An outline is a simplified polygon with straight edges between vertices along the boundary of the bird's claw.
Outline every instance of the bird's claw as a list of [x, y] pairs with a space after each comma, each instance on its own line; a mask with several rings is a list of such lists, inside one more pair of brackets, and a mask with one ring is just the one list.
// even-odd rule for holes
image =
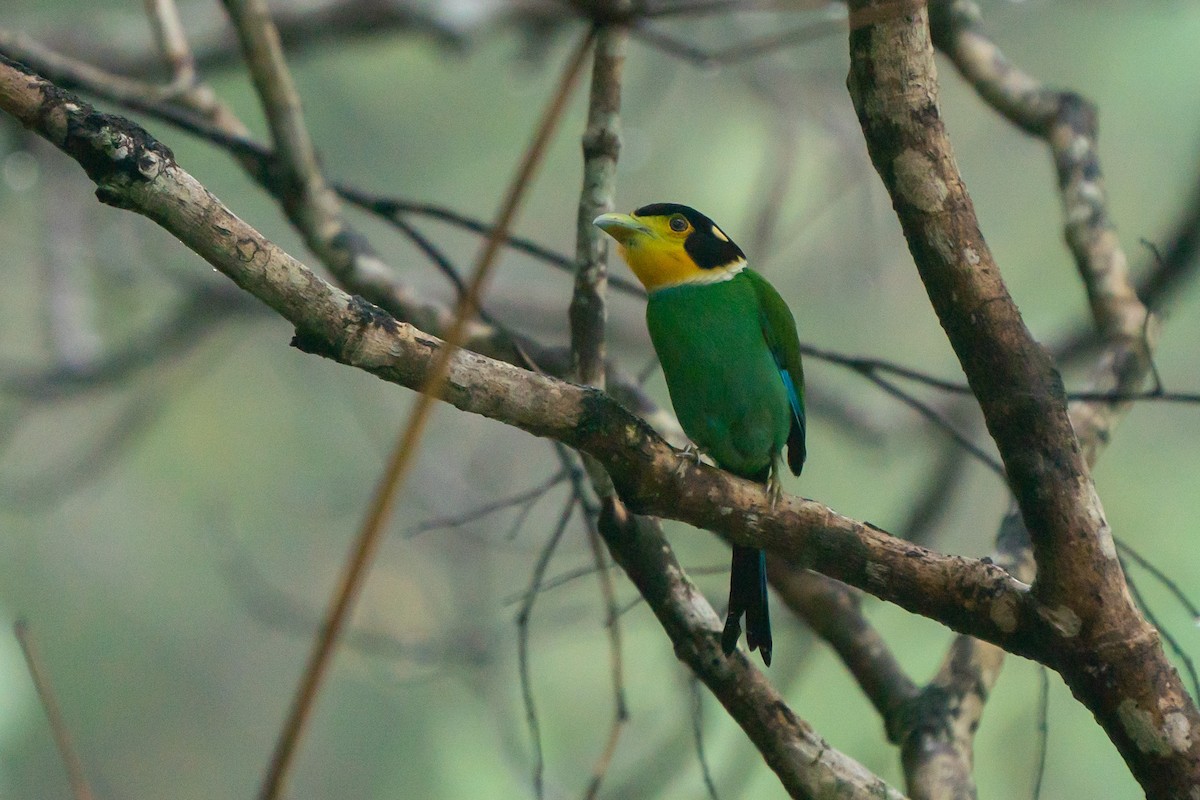
[[774, 510], [782, 496], [783, 492], [781, 483], [776, 475], [774, 473], [768, 478], [767, 489], [770, 509]]
[[679, 459], [679, 463], [675, 473], [677, 477], [682, 477], [686, 471], [689, 465], [697, 465], [701, 463], [701, 454], [698, 448], [694, 444], [688, 443], [684, 448], [677, 453]]
[[772, 456], [771, 468], [769, 472], [767, 483], [767, 489], [769, 501], [769, 506], [773, 512], [783, 494], [782, 484], [780, 477], [782, 466], [782, 460], [780, 454], [777, 453]]

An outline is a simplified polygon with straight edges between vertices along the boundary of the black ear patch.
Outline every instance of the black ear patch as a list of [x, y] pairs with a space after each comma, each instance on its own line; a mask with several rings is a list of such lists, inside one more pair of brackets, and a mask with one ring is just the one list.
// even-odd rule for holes
[[745, 259], [744, 253], [710, 218], [690, 207], [674, 203], [656, 203], [644, 206], [634, 211], [634, 216], [643, 217], [682, 215], [691, 223], [693, 230], [684, 243], [684, 248], [701, 269], [712, 269], [726, 266], [736, 261]]

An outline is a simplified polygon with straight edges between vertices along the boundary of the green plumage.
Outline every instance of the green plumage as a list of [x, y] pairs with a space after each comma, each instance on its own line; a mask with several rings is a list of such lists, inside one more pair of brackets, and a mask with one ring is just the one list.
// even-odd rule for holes
[[[791, 313], [774, 288], [752, 270], [744, 269], [731, 279], [709, 284], [689, 284], [653, 291], [647, 305], [647, 326], [661, 362], [673, 405], [683, 429], [702, 451], [711, 456], [722, 468], [749, 479], [765, 480], [773, 458], [793, 438], [800, 446], [790, 448], [788, 463], [797, 474], [803, 463], [803, 383], [798, 342]], [[789, 374], [798, 400], [795, 411], [783, 373]], [[798, 437], [790, 436], [794, 426], [799, 428]]]
[[[772, 285], [746, 267], [745, 254], [709, 217], [678, 203], [652, 203], [630, 214], [600, 214], [593, 222], [620, 243], [623, 257], [648, 291], [647, 322], [652, 341], [659, 356], [676, 414], [686, 434], [724, 470], [770, 485], [772, 498], [778, 497], [778, 473], [785, 445], [789, 469], [798, 476], [805, 462], [805, 416], [799, 343], [792, 314]], [[728, 612], [720, 643], [727, 656], [736, 649], [744, 615], [748, 647], [759, 651], [768, 666], [772, 651], [765, 555], [760, 549], [733, 545]]]
[[[722, 468], [746, 478], [766, 483], [786, 444], [790, 470], [799, 475], [805, 459], [805, 422], [799, 345], [792, 313], [773, 287], [753, 271], [746, 268], [728, 280], [706, 284], [687, 284], [653, 291], [647, 303], [647, 325], [664, 372], [672, 403], [681, 425], [693, 442]], [[748, 646], [761, 652], [765, 662], [770, 665], [772, 645], [766, 588], [765, 557], [761, 550], [734, 545], [731, 575], [729, 609], [722, 641], [726, 653], [733, 651], [741, 631], [740, 618], [745, 614]]]

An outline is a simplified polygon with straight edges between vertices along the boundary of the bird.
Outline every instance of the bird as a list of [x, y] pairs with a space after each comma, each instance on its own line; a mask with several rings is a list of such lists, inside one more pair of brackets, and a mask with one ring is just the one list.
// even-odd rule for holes
[[[780, 480], [785, 445], [789, 471], [799, 476], [806, 458], [804, 384], [798, 336], [793, 314], [774, 286], [747, 265], [745, 253], [708, 216], [679, 203], [654, 203], [637, 208], [632, 214], [608, 213], [596, 217], [593, 223], [617, 242], [621, 256], [647, 291], [646, 322], [679, 424], [698, 450], [712, 459], [719, 468], [766, 485], [773, 505], [781, 495]], [[741, 635], [741, 617], [745, 615], [747, 646], [770, 665], [773, 645], [767, 594], [765, 553], [760, 549], [733, 544], [728, 611], [720, 643], [727, 657], [735, 650]]]

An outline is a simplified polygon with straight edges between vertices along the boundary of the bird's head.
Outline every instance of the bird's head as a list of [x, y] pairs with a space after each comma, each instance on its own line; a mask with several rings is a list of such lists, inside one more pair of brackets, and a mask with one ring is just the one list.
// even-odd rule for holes
[[621, 254], [637, 277], [649, 292], [680, 285], [711, 283], [727, 280], [742, 270], [746, 264], [744, 253], [710, 218], [687, 206], [671, 203], [656, 203], [639, 208], [631, 214], [607, 213], [596, 218], [593, 223], [618, 242]]

